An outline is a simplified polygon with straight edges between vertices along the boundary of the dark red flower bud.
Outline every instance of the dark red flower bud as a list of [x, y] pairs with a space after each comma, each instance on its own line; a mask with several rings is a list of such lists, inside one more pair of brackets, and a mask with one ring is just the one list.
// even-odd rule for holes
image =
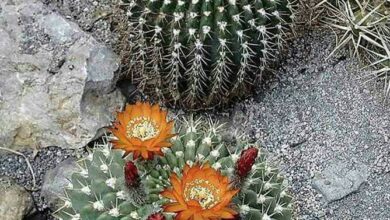
[[236, 214], [235, 216], [234, 214], [234, 219], [232, 220], [241, 220], [241, 218], [240, 214]]
[[156, 213], [151, 215], [146, 219], [149, 220], [166, 220], [165, 216], [160, 213]]
[[140, 178], [138, 172], [138, 170], [136, 166], [132, 161], [128, 161], [125, 165], [124, 171], [125, 173], [125, 181], [127, 186], [130, 187], [136, 187], [140, 185]]
[[240, 158], [237, 160], [236, 167], [236, 175], [237, 175], [241, 178], [245, 178], [249, 173], [250, 172], [255, 161], [258, 155], [258, 149], [254, 147], [251, 147], [246, 150], [242, 151]]

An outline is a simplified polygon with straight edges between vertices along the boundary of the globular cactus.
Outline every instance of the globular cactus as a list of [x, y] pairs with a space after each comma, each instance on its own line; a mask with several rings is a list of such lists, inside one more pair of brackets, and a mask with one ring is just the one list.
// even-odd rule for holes
[[[190, 120], [178, 125], [177, 135], [169, 140], [171, 144], [155, 145], [148, 145], [155, 152], [162, 152], [151, 157], [133, 157], [146, 146], [134, 145], [134, 136], [125, 137], [121, 134], [135, 134], [115, 125], [119, 130], [115, 134], [121, 136], [119, 141], [128, 144], [128, 146], [118, 145], [118, 137], [109, 137], [114, 144], [107, 142], [97, 146], [88, 157], [80, 161], [80, 171], [73, 174], [70, 185], [65, 191], [63, 207], [55, 213], [56, 217], [66, 220], [90, 219], [97, 220], [131, 220], [135, 219], [150, 220], [182, 220], [199, 219], [208, 220], [221, 219], [265, 220], [272, 219], [279, 220], [292, 218], [291, 197], [287, 194], [286, 183], [277, 170], [268, 165], [264, 156], [255, 145], [248, 144], [244, 142], [230, 143], [224, 142], [219, 134], [219, 126], [212, 123], [205, 127], [203, 122]], [[150, 140], [155, 143], [165, 139], [165, 135], [160, 136], [161, 130], [166, 134], [164, 117], [158, 117], [150, 112], [158, 112], [158, 107], [138, 103], [133, 106], [129, 106], [132, 111], [126, 111], [122, 114], [118, 114], [119, 119], [115, 123], [131, 122], [132, 128], [143, 134], [147, 134], [153, 120], [158, 120], [163, 126], [156, 126], [157, 132], [152, 132], [144, 142]], [[133, 119], [140, 117], [150, 123], [139, 120], [134, 124]], [[140, 112], [136, 109], [141, 106], [145, 110]]]
[[328, 0], [327, 5], [328, 16], [324, 18], [324, 22], [336, 30], [338, 34], [338, 38], [336, 46], [330, 56], [340, 49], [347, 47], [350, 49], [352, 55], [358, 58], [362, 61], [368, 63], [367, 67], [371, 67], [374, 69], [369, 76], [385, 80], [385, 91], [386, 97], [390, 92], [390, 2], [381, 0]]
[[231, 183], [233, 189], [237, 189], [240, 191], [233, 197], [232, 206], [237, 213], [236, 217], [245, 220], [292, 219], [291, 197], [287, 194], [286, 183], [281, 176], [278, 171], [267, 164], [265, 156], [260, 153], [257, 147], [243, 143], [239, 143], [231, 147], [224, 142], [213, 127], [207, 130], [198, 128], [194, 123], [190, 123], [178, 137], [174, 138], [172, 147], [164, 150], [164, 157], [161, 157], [152, 163], [147, 164], [143, 168], [145, 172], [150, 171], [145, 180], [145, 185], [149, 185], [153, 190], [148, 193], [150, 200], [155, 201], [162, 201], [161, 193], [163, 189], [169, 189], [172, 184], [169, 178], [172, 173], [176, 174], [179, 178], [183, 176], [183, 170], [187, 166], [194, 166], [197, 164], [206, 164], [218, 171], [224, 176], [228, 177]]
[[[126, 12], [128, 25], [120, 25], [122, 36], [121, 42], [127, 42], [126, 49], [122, 50], [122, 63], [126, 66], [127, 74], [147, 93], [173, 105], [177, 104], [194, 109], [216, 105], [223, 103], [234, 97], [239, 97], [245, 94], [249, 89], [251, 84], [255, 82], [275, 59], [286, 38], [286, 33], [294, 18], [293, 5], [289, 0], [195, 0], [151, 0], [147, 1], [133, 0], [124, 0], [120, 8]], [[123, 19], [118, 23], [124, 23]]]
[[127, 161], [123, 157], [125, 152], [121, 150], [112, 150], [111, 143], [106, 143], [96, 147], [93, 152], [87, 157], [79, 161], [79, 171], [72, 174], [71, 182], [65, 190], [63, 198], [65, 204], [53, 214], [57, 219], [68, 220], [115, 220], [119, 219], [124, 220], [128, 220], [145, 219], [156, 211], [152, 204], [148, 204], [139, 200], [134, 191], [137, 190], [131, 187], [135, 187], [139, 190], [141, 186], [130, 186], [125, 179], [124, 170]]

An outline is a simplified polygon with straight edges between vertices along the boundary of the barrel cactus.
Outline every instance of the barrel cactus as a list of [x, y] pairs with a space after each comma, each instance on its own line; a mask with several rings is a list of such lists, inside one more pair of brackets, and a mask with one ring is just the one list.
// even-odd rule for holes
[[[180, 220], [201, 219], [205, 220], [222, 219], [242, 219], [249, 220], [292, 219], [291, 197], [287, 193], [286, 184], [279, 172], [266, 162], [264, 154], [259, 153], [259, 148], [255, 145], [244, 142], [228, 143], [221, 139], [218, 129], [214, 126], [208, 127], [199, 121], [195, 122], [191, 121], [180, 124], [181, 129], [177, 129], [177, 136], [170, 138], [171, 145], [162, 147], [162, 155], [154, 155], [154, 157], [138, 157], [134, 159], [135, 150], [130, 148], [114, 149], [115, 145], [109, 142], [104, 143], [95, 148], [88, 157], [80, 161], [80, 171], [73, 173], [69, 187], [65, 189], [64, 206], [54, 214], [57, 218], [67, 220], [89, 219], [100, 220], [133, 220], [137, 219], [154, 220]], [[110, 140], [118, 140], [111, 135]]]
[[240, 1], [232, 0], [217, 0], [213, 1], [205, 0], [151, 0], [147, 1], [131, 0], [123, 0], [120, 9], [126, 13], [128, 25], [120, 25], [118, 32], [122, 33], [122, 43], [127, 45], [121, 52], [127, 75], [136, 82], [145, 92], [174, 105], [178, 104], [191, 108], [201, 108], [221, 104], [234, 97], [239, 97], [245, 94], [252, 83], [259, 78], [277, 56], [278, 52], [286, 38], [286, 33], [294, 17], [293, 10], [293, 4], [286, 0], [244, 0]]

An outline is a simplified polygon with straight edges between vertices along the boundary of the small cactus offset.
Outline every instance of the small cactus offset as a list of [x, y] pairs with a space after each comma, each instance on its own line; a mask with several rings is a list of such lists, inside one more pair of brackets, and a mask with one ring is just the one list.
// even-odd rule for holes
[[[181, 123], [176, 137], [170, 139], [171, 145], [160, 146], [163, 154], [152, 157], [133, 157], [143, 146], [130, 145], [126, 148], [110, 143], [105, 143], [95, 149], [87, 158], [80, 161], [80, 171], [73, 174], [70, 185], [65, 191], [64, 206], [54, 214], [60, 219], [133, 220], [137, 219], [148, 220], [182, 220], [201, 219], [206, 220], [223, 219], [264, 220], [273, 219], [277, 220], [292, 219], [291, 197], [286, 193], [286, 183], [276, 170], [268, 165], [263, 154], [259, 150], [257, 146], [245, 143], [229, 144], [223, 141], [219, 135], [219, 129], [214, 125], [209, 127], [198, 121], [192, 121]], [[143, 114], [144, 119], [164, 121], [167, 118], [148, 118]], [[148, 137], [155, 142], [159, 132], [155, 132], [153, 137]], [[125, 115], [126, 120], [133, 121], [132, 117]], [[131, 129], [140, 128], [135, 125], [127, 127]], [[118, 137], [111, 137], [115, 144]], [[145, 109], [144, 114], [148, 115], [149, 110]], [[128, 131], [120, 131], [126, 133], [132, 133]], [[127, 141], [122, 137], [121, 141]]]
[[123, 65], [127, 66], [129, 76], [140, 84], [146, 93], [156, 95], [161, 99], [173, 105], [179, 104], [191, 108], [199, 108], [216, 105], [227, 101], [233, 97], [242, 96], [248, 89], [248, 85], [254, 82], [275, 59], [286, 38], [286, 33], [294, 18], [293, 5], [289, 0], [244, 0], [240, 1], [232, 0], [217, 0], [213, 1], [205, 0], [151, 0], [147, 1], [131, 0], [123, 0], [122, 8], [128, 17], [128, 24], [125, 30], [119, 30], [123, 34], [122, 38], [128, 41], [126, 51], [122, 51]]
[[71, 184], [65, 189], [64, 206], [53, 215], [59, 219], [66, 220], [113, 220], [118, 219], [125, 220], [146, 219], [149, 215], [153, 214], [154, 208], [151, 204], [146, 204], [141, 202], [133, 196], [135, 194], [130, 192], [132, 185], [129, 189], [124, 171], [126, 161], [123, 159], [124, 151], [111, 149], [111, 144], [107, 143], [97, 147], [88, 157], [79, 161], [80, 171], [73, 174], [71, 180]]

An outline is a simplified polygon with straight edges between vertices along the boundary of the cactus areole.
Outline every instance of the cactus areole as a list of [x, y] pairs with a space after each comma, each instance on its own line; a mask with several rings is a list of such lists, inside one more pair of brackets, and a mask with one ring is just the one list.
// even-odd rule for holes
[[127, 68], [132, 79], [138, 79], [141, 88], [146, 92], [175, 105], [179, 104], [193, 109], [212, 106], [224, 103], [235, 97], [240, 97], [247, 94], [251, 84], [262, 75], [262, 74], [277, 57], [279, 51], [283, 44], [286, 33], [294, 17], [292, 4], [287, 0], [187, 0], [123, 0], [128, 23], [122, 37], [129, 45], [129, 49], [124, 51], [123, 62]]

